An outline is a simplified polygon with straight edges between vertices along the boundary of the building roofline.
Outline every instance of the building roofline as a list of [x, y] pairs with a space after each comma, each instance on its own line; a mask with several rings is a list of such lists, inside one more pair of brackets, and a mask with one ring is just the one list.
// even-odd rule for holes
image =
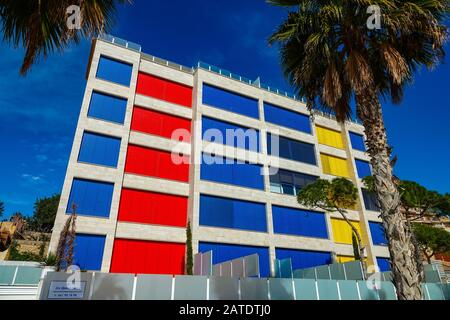
[[[140, 53], [142, 59], [186, 73], [193, 74], [199, 69], [200, 69], [246, 84], [259, 89], [293, 100], [297, 103], [299, 102], [305, 104], [303, 97], [299, 97], [286, 91], [283, 91], [260, 82], [259, 78], [253, 81], [248, 78], [241, 76], [216, 66], [203, 62], [199, 61], [196, 67], [189, 67], [161, 58], [142, 52], [141, 46], [132, 42], [110, 35], [103, 34], [93, 39], [93, 44], [91, 50], [91, 56], [89, 60], [88, 69], [89, 70], [93, 49], [95, 46], [95, 41], [98, 40], [104, 41], [108, 43]], [[320, 110], [315, 109], [311, 110], [311, 114], [317, 115], [331, 119], [336, 120], [334, 115], [320, 111]], [[347, 121], [358, 125], [362, 124], [356, 119], [355, 118]]]

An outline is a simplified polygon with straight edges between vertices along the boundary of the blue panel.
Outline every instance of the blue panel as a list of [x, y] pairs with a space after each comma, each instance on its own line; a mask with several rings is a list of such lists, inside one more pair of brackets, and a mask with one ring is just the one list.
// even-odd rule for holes
[[308, 116], [282, 108], [272, 105], [273, 104], [264, 103], [265, 121], [282, 126], [296, 130], [311, 134], [311, 124]]
[[96, 181], [74, 178], [72, 184], [72, 186], [66, 211], [68, 213], [72, 213], [72, 204], [76, 204], [76, 213], [79, 215], [95, 216], [104, 217], [109, 217], [110, 210], [114, 186], [114, 184], [105, 182]]
[[387, 240], [385, 234], [384, 229], [381, 223], [371, 222], [369, 222], [370, 232], [371, 230], [372, 241], [374, 245], [387, 245]]
[[391, 271], [390, 262], [391, 261], [387, 258], [382, 258], [378, 257], [376, 258], [379, 269], [380, 267], [380, 272], [382, 272]]
[[100, 56], [100, 58], [96, 75], [97, 78], [113, 82], [122, 85], [129, 87], [131, 78], [132, 70], [132, 65], [127, 63], [112, 59], [104, 56]]
[[[297, 161], [315, 165], [317, 164], [315, 152], [314, 145], [307, 143], [283, 137], [274, 135], [268, 133], [267, 136], [268, 154], [295, 161]], [[277, 148], [272, 144], [276, 142], [277, 139], [279, 144], [277, 155]]]
[[363, 189], [362, 188], [363, 198], [366, 211], [367, 210], [375, 211], [379, 211], [379, 208], [377, 199], [375, 194], [368, 191], [369, 190]]
[[218, 197], [205, 195], [200, 195], [200, 225], [231, 228], [266, 232], [267, 230], [266, 215], [265, 204], [239, 200]]
[[221, 157], [214, 157], [208, 154], [203, 154], [201, 168], [201, 179], [244, 187], [264, 190], [264, 178], [262, 174], [262, 166], [256, 164], [252, 164], [240, 162], [234, 159], [228, 159]]
[[101, 269], [105, 241], [106, 237], [101, 235], [77, 234], [76, 236], [74, 250], [74, 264], [79, 266], [81, 270], [91, 270], [93, 271]]
[[213, 264], [216, 264], [246, 256], [251, 255], [255, 253], [259, 255], [259, 262], [260, 272], [262, 277], [268, 277], [270, 272], [269, 263], [269, 251], [267, 247], [246, 246], [242, 245], [223, 244], [217, 243], [199, 242], [199, 252], [203, 253], [209, 251], [213, 251]]
[[369, 162], [364, 161], [356, 159], [355, 159], [358, 175], [359, 178], [363, 178], [367, 176], [371, 176], [371, 171], [370, 167]]
[[121, 139], [95, 133], [88, 132], [84, 132], [78, 157], [78, 162], [83, 162], [107, 166], [113, 167], [117, 167], [118, 158], [120, 149]]
[[[259, 152], [260, 149], [259, 144], [259, 131], [255, 129], [251, 129], [226, 122], [218, 120], [203, 116], [202, 119], [202, 131], [203, 140], [224, 144], [256, 152]], [[220, 141], [216, 138], [220, 131], [221, 136]], [[208, 134], [205, 137], [205, 131], [210, 130]], [[210, 129], [214, 129], [219, 131], [213, 131]], [[228, 129], [228, 135], [226, 134]], [[230, 135], [230, 138], [226, 137]], [[239, 137], [239, 139], [235, 137]]]
[[91, 98], [90, 104], [89, 106], [88, 117], [90, 117], [104, 120], [122, 124], [124, 123], [127, 101], [126, 99], [121, 98], [97, 92], [93, 92]]
[[351, 132], [349, 132], [352, 148], [358, 150], [362, 151], [366, 151], [365, 145], [364, 143], [364, 139], [362, 135]]
[[303, 210], [284, 207], [272, 205], [273, 225], [275, 233], [321, 238], [328, 238], [325, 216], [324, 214], [312, 211]]
[[293, 270], [314, 267], [322, 265], [331, 264], [331, 253], [327, 252], [310, 251], [302, 250], [288, 249], [276, 248], [276, 259], [284, 259], [291, 258], [292, 262], [292, 266]]
[[259, 118], [258, 104], [257, 100], [224, 90], [210, 85], [204, 84], [203, 87], [203, 104], [222, 109], [254, 118]]

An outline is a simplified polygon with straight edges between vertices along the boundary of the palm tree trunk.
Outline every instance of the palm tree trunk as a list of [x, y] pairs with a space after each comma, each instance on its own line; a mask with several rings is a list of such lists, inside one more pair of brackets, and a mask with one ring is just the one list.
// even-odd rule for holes
[[400, 194], [393, 180], [392, 169], [390, 162], [390, 153], [383, 119], [381, 106], [375, 91], [367, 87], [365, 91], [356, 95], [357, 113], [359, 118], [363, 123], [367, 140], [368, 153], [371, 159], [371, 163], [375, 182], [375, 189], [380, 206], [381, 216], [388, 241], [388, 246], [391, 258], [391, 267], [398, 297], [401, 300], [417, 300], [422, 299], [422, 294], [420, 274], [415, 257], [416, 250], [412, 238], [412, 232], [407, 226], [406, 221], [399, 209], [400, 203]]

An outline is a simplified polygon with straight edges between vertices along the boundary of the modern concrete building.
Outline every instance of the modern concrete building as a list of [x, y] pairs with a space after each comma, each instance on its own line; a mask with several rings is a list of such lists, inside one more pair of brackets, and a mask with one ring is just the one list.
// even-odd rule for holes
[[[310, 113], [300, 99], [229, 72], [203, 63], [194, 68], [189, 68], [142, 53], [139, 46], [110, 36], [94, 40], [87, 72], [87, 84], [70, 157], [50, 246], [51, 252], [56, 250], [60, 232], [75, 203], [77, 212], [75, 261], [82, 269], [124, 273], [184, 273], [187, 220], [192, 225], [193, 252], [213, 250], [213, 264], [253, 253], [259, 253], [261, 274], [266, 277], [272, 273], [274, 259], [291, 257], [295, 269], [330, 263], [334, 252], [340, 262], [353, 260], [352, 231], [338, 214], [309, 210], [298, 205], [295, 195], [300, 188], [318, 177], [327, 179], [342, 176], [352, 180], [359, 189], [358, 205], [349, 211], [348, 216], [361, 232], [370, 264], [378, 264], [383, 271], [389, 268], [388, 259], [389, 255], [379, 217], [371, 195], [364, 191], [361, 177], [370, 174], [369, 158], [365, 152], [363, 126], [352, 122], [339, 124], [332, 117]], [[228, 129], [254, 129], [257, 134], [238, 145], [237, 139], [218, 140], [209, 133], [226, 133]], [[225, 164], [209, 164], [210, 158], [227, 160]], [[266, 174], [269, 167], [279, 169], [275, 175]], [[174, 133], [191, 133], [181, 140]], [[279, 143], [278, 153], [274, 141]]]

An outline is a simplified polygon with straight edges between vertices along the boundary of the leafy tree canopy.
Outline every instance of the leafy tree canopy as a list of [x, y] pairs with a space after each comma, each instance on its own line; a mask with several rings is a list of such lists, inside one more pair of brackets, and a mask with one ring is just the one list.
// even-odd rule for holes
[[426, 224], [414, 223], [413, 226], [414, 233], [419, 244], [423, 252], [427, 258], [428, 262], [430, 262], [431, 257], [436, 253], [450, 254], [450, 233], [443, 229], [434, 227]]
[[1, 200], [0, 202], [0, 219], [3, 215], [4, 211], [4, 204]]
[[[407, 211], [415, 209], [419, 215], [427, 214], [450, 215], [450, 194], [441, 194], [437, 191], [429, 190], [417, 182], [404, 180], [400, 180], [397, 185], [400, 192], [402, 205]], [[374, 192], [374, 176], [368, 176], [362, 179], [369, 192]]]
[[50, 197], [46, 197], [39, 199], [37, 199], [34, 205], [34, 211], [33, 216], [28, 221], [30, 228], [39, 231], [44, 231], [49, 232], [53, 227], [60, 199], [60, 195], [56, 194]]
[[336, 211], [345, 208], [353, 207], [356, 203], [358, 193], [357, 189], [351, 181], [344, 178], [336, 178], [331, 181], [322, 179], [317, 179], [315, 182], [308, 185], [301, 189], [297, 197], [299, 204], [310, 207], [320, 208], [327, 211]]

